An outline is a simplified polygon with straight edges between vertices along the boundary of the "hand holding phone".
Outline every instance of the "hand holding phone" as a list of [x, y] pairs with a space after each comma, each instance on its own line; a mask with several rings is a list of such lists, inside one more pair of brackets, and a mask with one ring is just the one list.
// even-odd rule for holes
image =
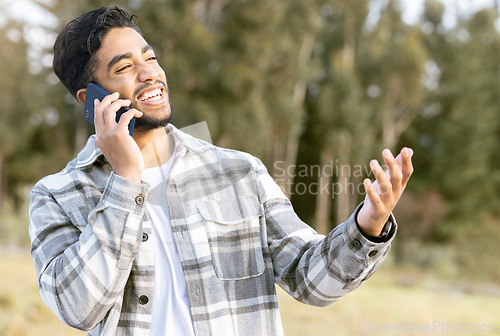
[[[90, 82], [87, 87], [86, 96], [83, 113], [86, 120], [94, 126], [94, 103], [95, 99], [101, 100], [108, 95], [111, 95], [106, 90], [96, 83]], [[116, 118], [117, 123], [123, 113], [130, 109], [127, 107], [122, 107], [117, 111]], [[133, 133], [135, 124], [135, 118], [133, 118], [128, 125], [130, 137]]]

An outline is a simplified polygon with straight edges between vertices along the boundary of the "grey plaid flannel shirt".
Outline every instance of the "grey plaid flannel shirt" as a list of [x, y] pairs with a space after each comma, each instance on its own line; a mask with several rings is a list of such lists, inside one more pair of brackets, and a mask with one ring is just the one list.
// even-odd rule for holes
[[[176, 159], [171, 171], [166, 192], [173, 233], [187, 286], [195, 335], [283, 335], [279, 313], [275, 282], [300, 302], [320, 306], [328, 305], [359, 286], [375, 272], [385, 258], [396, 230], [395, 223], [386, 242], [377, 244], [365, 238], [359, 231], [353, 215], [325, 237], [317, 233], [297, 217], [290, 203], [259, 160], [249, 154], [217, 147], [192, 137], [169, 125], [167, 129], [176, 141]], [[144, 183], [137, 184], [115, 175], [95, 143], [93, 135], [79, 154], [65, 169], [38, 182], [31, 192], [29, 233], [32, 242], [31, 251], [37, 273], [40, 293], [45, 302], [65, 323], [76, 328], [89, 331], [88, 335], [148, 335], [152, 312], [153, 298], [154, 280], [153, 244], [149, 238], [153, 234], [146, 210], [149, 187]]]

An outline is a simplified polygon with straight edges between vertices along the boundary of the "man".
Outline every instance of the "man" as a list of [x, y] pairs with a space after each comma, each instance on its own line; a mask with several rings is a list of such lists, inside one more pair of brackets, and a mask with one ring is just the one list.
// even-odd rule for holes
[[[389, 170], [386, 174], [376, 160], [369, 163], [377, 182], [364, 181], [367, 197], [350, 218], [325, 237], [318, 234], [298, 218], [289, 202], [258, 159], [246, 153], [216, 147], [191, 137], [168, 124], [173, 115], [165, 73], [157, 62], [153, 51], [127, 12], [113, 6], [86, 13], [69, 23], [57, 38], [54, 49], [54, 71], [81, 104], [85, 101], [87, 83], [94, 81], [113, 94], [95, 102], [95, 135], [90, 137], [84, 149], [61, 172], [38, 181], [31, 194], [30, 213], [30, 234], [40, 293], [46, 304], [67, 324], [95, 335], [282, 335], [276, 294], [275, 282], [300, 302], [321, 306], [328, 305], [360, 285], [379, 267], [386, 255], [396, 230], [396, 224], [391, 214], [412, 172], [411, 149], [403, 149], [396, 160], [387, 149], [382, 153]], [[132, 107], [116, 123], [115, 114], [123, 106]], [[133, 138], [129, 134], [127, 125], [133, 117], [137, 118]]]

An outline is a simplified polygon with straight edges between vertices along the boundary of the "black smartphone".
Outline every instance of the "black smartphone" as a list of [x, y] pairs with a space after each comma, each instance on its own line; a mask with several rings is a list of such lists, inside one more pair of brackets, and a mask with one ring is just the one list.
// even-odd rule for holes
[[[87, 85], [86, 97], [84, 105], [84, 118], [94, 126], [94, 100], [97, 99], [102, 100], [106, 96], [111, 94], [95, 82], [92, 82]], [[122, 107], [117, 111], [116, 118], [117, 123], [123, 113], [129, 110], [129, 107]], [[130, 137], [133, 133], [135, 124], [135, 118], [133, 118], [128, 125]]]

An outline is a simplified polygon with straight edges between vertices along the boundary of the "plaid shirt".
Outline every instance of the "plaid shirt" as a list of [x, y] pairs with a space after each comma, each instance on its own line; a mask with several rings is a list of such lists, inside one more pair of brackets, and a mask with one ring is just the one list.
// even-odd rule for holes
[[[325, 237], [317, 233], [299, 219], [288, 200], [258, 159], [246, 153], [220, 148], [194, 138], [169, 125], [167, 129], [176, 141], [175, 161], [170, 174], [166, 191], [173, 234], [186, 282], [195, 335], [282, 335], [275, 282], [300, 302], [320, 306], [328, 305], [359, 286], [375, 272], [385, 258], [396, 230], [394, 225], [386, 242], [376, 243], [365, 238], [358, 229], [353, 215]], [[152, 312], [153, 298], [154, 274], [152, 231], [145, 206], [150, 188], [144, 183], [135, 183], [115, 175], [91, 136], [82, 152], [60, 172], [44, 178], [35, 185], [31, 193], [29, 234], [32, 242], [31, 250], [37, 273], [40, 293], [45, 302], [65, 323], [76, 328], [89, 331], [88, 335], [148, 335]]]

